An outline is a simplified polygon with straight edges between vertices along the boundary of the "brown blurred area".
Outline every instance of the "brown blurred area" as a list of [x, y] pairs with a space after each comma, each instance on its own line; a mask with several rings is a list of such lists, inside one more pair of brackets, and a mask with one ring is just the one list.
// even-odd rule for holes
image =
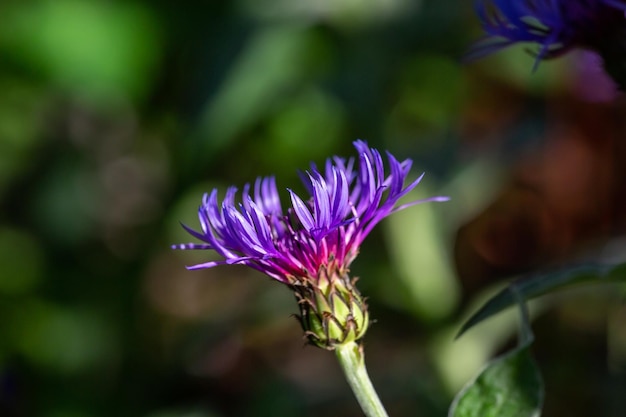
[[[537, 141], [540, 145], [526, 153], [512, 155], [509, 178], [496, 197], [484, 210], [461, 226], [457, 232], [454, 252], [455, 264], [467, 299], [484, 287], [505, 277], [568, 260], [584, 249], [623, 231], [626, 218], [624, 207], [626, 148], [624, 141], [626, 130], [623, 116], [626, 106], [623, 98], [599, 102], [588, 101], [568, 90], [545, 99], [545, 127]], [[488, 128], [492, 136], [507, 136], [508, 122], [514, 119], [525, 96], [508, 86], [491, 99], [485, 100], [468, 115], [475, 116], [466, 121], [464, 126], [467, 136], [483, 135]]]

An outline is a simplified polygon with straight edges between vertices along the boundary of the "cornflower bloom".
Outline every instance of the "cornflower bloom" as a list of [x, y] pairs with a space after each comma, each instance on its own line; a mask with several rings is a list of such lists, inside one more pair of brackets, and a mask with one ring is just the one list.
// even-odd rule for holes
[[486, 32], [486, 36], [472, 47], [466, 57], [471, 60], [482, 57], [519, 42], [526, 42], [538, 44], [536, 67], [540, 60], [557, 57], [575, 48], [589, 49], [598, 53], [604, 60], [605, 69], [623, 89], [626, 82], [626, 68], [625, 64], [626, 48], [626, 0], [476, 0], [476, 11]]
[[299, 303], [301, 324], [310, 342], [325, 349], [334, 350], [336, 346], [357, 341], [364, 335], [369, 323], [366, 304], [349, 275], [349, 267], [358, 254], [360, 245], [376, 224], [389, 215], [405, 208], [428, 201], [447, 201], [448, 197], [434, 197], [398, 205], [398, 201], [417, 186], [424, 174], [405, 186], [412, 162], [408, 159], [401, 162], [387, 152], [389, 173], [385, 174], [383, 159], [380, 153], [359, 139], [354, 145], [358, 153], [358, 165], [354, 159], [328, 158], [322, 171], [312, 164], [310, 170], [300, 176], [311, 197], [304, 199], [288, 189], [291, 206], [284, 212], [282, 206], [274, 177], [258, 178], [252, 187], [248, 184], [244, 186], [240, 202], [236, 202], [237, 188], [229, 187], [221, 204], [215, 189], [204, 196], [198, 212], [201, 230], [197, 231], [183, 224], [188, 233], [204, 243], [174, 244], [173, 249], [200, 249], [213, 250], [222, 256], [222, 260], [209, 262], [187, 267], [193, 269], [211, 268], [223, 264], [243, 264], [255, 269], [288, 286], [293, 290]]

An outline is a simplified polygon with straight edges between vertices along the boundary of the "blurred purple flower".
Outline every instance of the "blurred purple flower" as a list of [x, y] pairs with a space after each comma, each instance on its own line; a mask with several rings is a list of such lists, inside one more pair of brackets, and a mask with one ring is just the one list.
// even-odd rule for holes
[[257, 178], [252, 191], [249, 183], [244, 187], [240, 204], [235, 201], [236, 187], [230, 187], [220, 205], [216, 189], [205, 195], [199, 210], [201, 232], [182, 225], [190, 234], [203, 242], [174, 245], [173, 249], [208, 249], [218, 252], [224, 259], [191, 266], [187, 269], [209, 268], [222, 264], [243, 264], [258, 270], [283, 283], [297, 285], [309, 280], [315, 280], [321, 269], [345, 274], [359, 251], [359, 246], [375, 225], [390, 214], [413, 205], [429, 201], [447, 201], [448, 197], [434, 197], [397, 206], [398, 201], [419, 183], [424, 174], [406, 186], [404, 185], [412, 164], [411, 160], [399, 161], [388, 153], [389, 174], [385, 177], [383, 159], [378, 151], [359, 140], [354, 143], [359, 155], [357, 168], [352, 157], [348, 160], [336, 156], [327, 160], [323, 172], [313, 166], [302, 178], [311, 198], [303, 199], [290, 189], [291, 207], [284, 214], [274, 177]]
[[477, 0], [476, 10], [487, 35], [473, 46], [467, 56], [470, 60], [482, 57], [519, 42], [527, 42], [539, 44], [536, 66], [540, 60], [559, 56], [574, 48], [580, 48], [596, 50], [606, 59], [605, 54], [616, 49], [610, 44], [617, 43], [621, 45], [626, 25], [626, 0]]

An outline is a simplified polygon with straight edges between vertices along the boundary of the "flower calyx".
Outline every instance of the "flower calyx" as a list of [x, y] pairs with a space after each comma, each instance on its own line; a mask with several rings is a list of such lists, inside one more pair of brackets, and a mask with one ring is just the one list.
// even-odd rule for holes
[[360, 340], [364, 335], [369, 325], [369, 315], [364, 297], [360, 294], [355, 285], [356, 279], [351, 279], [348, 275], [329, 268], [321, 268], [316, 279], [307, 279], [291, 286], [297, 298], [300, 311], [299, 319], [306, 337], [311, 344], [327, 350], [333, 350], [338, 346]]

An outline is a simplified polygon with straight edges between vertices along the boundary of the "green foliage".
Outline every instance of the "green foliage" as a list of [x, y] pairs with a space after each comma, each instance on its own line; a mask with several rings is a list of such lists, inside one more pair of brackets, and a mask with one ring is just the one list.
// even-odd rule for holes
[[[42, 279], [44, 262], [42, 248], [34, 238], [20, 231], [4, 228], [0, 228], [0, 265], [2, 265], [2, 273], [0, 276], [0, 295], [15, 295], [28, 293], [35, 289]], [[30, 262], [22, 262], [22, 256], [26, 256]]]
[[509, 307], [517, 303], [517, 296], [527, 300], [576, 284], [608, 283], [626, 280], [626, 263], [613, 265], [590, 263], [577, 266], [572, 266], [556, 271], [544, 273], [536, 273], [530, 276], [523, 277], [508, 286], [486, 303], [464, 323], [457, 337], [461, 335], [469, 329], [479, 323]]
[[159, 56], [158, 35], [153, 17], [148, 9], [141, 6], [114, 2], [67, 0], [42, 0], [34, 2], [25, 2], [10, 6], [5, 13], [4, 23], [0, 28], [0, 48], [15, 59], [33, 67], [59, 85], [81, 94], [118, 94], [122, 91], [130, 93], [136, 98], [146, 94], [150, 80], [149, 74], [156, 64]]
[[530, 354], [528, 347], [522, 347], [492, 361], [475, 380], [464, 390], [458, 396], [449, 415], [451, 417], [539, 417], [543, 396], [543, 383], [535, 363]]
[[513, 292], [513, 296], [520, 309], [521, 317], [519, 346], [510, 352], [491, 361], [480, 373], [477, 378], [468, 384], [456, 397], [449, 412], [449, 417], [537, 417], [541, 415], [544, 392], [543, 381], [529, 350], [533, 338], [525, 303], [520, 294]]

